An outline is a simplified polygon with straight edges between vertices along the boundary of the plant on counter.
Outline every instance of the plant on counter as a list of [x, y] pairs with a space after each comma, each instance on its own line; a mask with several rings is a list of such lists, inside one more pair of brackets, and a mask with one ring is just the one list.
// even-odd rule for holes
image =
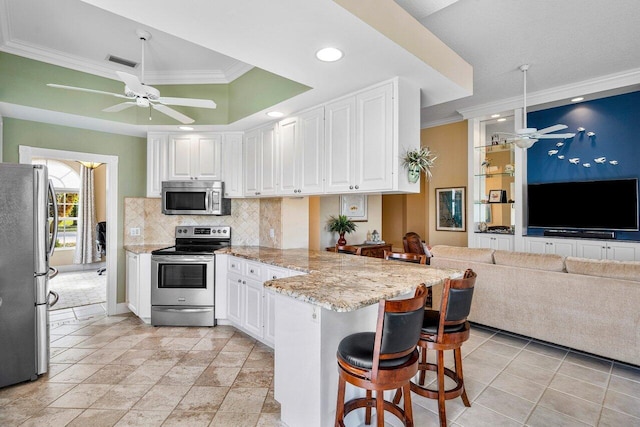
[[329, 231], [334, 232], [338, 232], [340, 236], [337, 242], [340, 245], [346, 245], [346, 240], [344, 237], [345, 233], [351, 233], [355, 231], [357, 227], [357, 225], [345, 215], [338, 215], [337, 217], [332, 215], [329, 218], [327, 222], [327, 227]]
[[414, 183], [418, 181], [420, 173], [423, 172], [428, 180], [430, 180], [432, 176], [431, 168], [434, 167], [436, 158], [438, 157], [433, 154], [428, 147], [421, 147], [418, 149], [407, 151], [402, 158], [404, 167], [408, 170], [408, 177], [410, 182]]

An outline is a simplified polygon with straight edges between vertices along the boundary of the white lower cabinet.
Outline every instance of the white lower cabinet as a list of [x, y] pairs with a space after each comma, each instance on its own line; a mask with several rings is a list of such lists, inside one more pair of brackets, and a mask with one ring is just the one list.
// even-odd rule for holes
[[498, 250], [512, 251], [514, 238], [512, 235], [498, 235], [492, 234], [476, 233], [476, 247], [481, 248], [488, 248]]
[[575, 241], [566, 239], [553, 239], [545, 238], [527, 237], [525, 240], [525, 251], [529, 253], [542, 253], [540, 254], [548, 253], [555, 254], [567, 257], [568, 256], [575, 256], [576, 252], [576, 245]]
[[596, 259], [606, 259], [622, 261], [635, 261], [640, 260], [640, 245], [636, 243], [631, 243], [615, 241], [608, 241], [604, 240], [600, 241], [591, 241], [586, 240], [577, 242], [577, 257]]
[[232, 324], [262, 342], [273, 347], [275, 342], [275, 294], [272, 290], [264, 288], [264, 281], [296, 275], [304, 273], [291, 271], [287, 269], [272, 266], [232, 256], [222, 255], [217, 255], [216, 258], [223, 262], [223, 257], [227, 257], [225, 273], [218, 271], [217, 280], [226, 277], [226, 319]]
[[138, 254], [132, 252], [126, 251], [126, 295], [127, 305], [130, 310], [144, 321], [150, 324], [151, 306], [151, 254], [146, 253]]

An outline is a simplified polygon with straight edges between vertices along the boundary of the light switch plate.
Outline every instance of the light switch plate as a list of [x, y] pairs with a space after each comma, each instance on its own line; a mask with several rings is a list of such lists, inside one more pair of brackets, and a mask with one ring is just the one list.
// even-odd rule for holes
[[134, 227], [130, 228], [130, 236], [140, 236], [140, 228], [138, 227]]

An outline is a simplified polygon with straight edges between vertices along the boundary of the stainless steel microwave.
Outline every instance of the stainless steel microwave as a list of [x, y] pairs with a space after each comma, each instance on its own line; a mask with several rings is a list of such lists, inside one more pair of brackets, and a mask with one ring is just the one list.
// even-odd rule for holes
[[224, 183], [220, 181], [193, 180], [191, 181], [162, 181], [162, 213], [169, 215], [230, 215], [231, 211], [231, 200], [223, 197], [224, 191]]

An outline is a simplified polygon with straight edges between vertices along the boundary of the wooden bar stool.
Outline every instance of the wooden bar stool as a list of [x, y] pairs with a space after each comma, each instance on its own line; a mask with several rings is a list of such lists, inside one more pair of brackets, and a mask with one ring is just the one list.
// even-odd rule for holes
[[[365, 421], [367, 425], [371, 424], [371, 409], [375, 407], [378, 427], [384, 427], [384, 410], [389, 411], [403, 421], [406, 426], [413, 426], [413, 417], [411, 404], [410, 381], [418, 371], [418, 353], [416, 345], [420, 335], [421, 326], [423, 322], [426, 287], [422, 283], [416, 290], [414, 297], [406, 300], [380, 300], [379, 305], [378, 318], [375, 332], [364, 332], [352, 334], [342, 339], [338, 347], [337, 355], [339, 378], [335, 425], [344, 427], [344, 417], [356, 408], [366, 408]], [[356, 398], [344, 403], [346, 382], [366, 390], [366, 397]], [[384, 391], [399, 389], [400, 394], [404, 394], [404, 408], [384, 399]], [[376, 396], [372, 398], [372, 391], [376, 391]]]
[[361, 255], [361, 253], [362, 247], [358, 247], [349, 245], [340, 245], [336, 244], [335, 247], [335, 252], [338, 253], [344, 253], [356, 255]]
[[[446, 427], [446, 413], [445, 400], [461, 397], [465, 406], [471, 406], [466, 393], [463, 376], [461, 345], [469, 339], [470, 326], [467, 320], [470, 310], [475, 282], [477, 274], [468, 268], [461, 279], [447, 279], [444, 285], [440, 310], [425, 310], [423, 325], [418, 343], [421, 355], [421, 360], [419, 364], [419, 374], [417, 382], [411, 381], [411, 391], [425, 397], [438, 400], [439, 419], [441, 427]], [[426, 370], [437, 372], [437, 390], [424, 387]], [[455, 371], [444, 366], [444, 350], [454, 350]], [[437, 353], [436, 364], [427, 363], [427, 350], [435, 350]], [[445, 375], [455, 381], [455, 386], [449, 389], [445, 389]], [[400, 401], [401, 390], [397, 390], [394, 400], [395, 405]]]
[[401, 252], [393, 252], [385, 250], [384, 253], [384, 259], [389, 260], [394, 260], [414, 263], [421, 264], [426, 264], [427, 258], [426, 254], [421, 254]]

